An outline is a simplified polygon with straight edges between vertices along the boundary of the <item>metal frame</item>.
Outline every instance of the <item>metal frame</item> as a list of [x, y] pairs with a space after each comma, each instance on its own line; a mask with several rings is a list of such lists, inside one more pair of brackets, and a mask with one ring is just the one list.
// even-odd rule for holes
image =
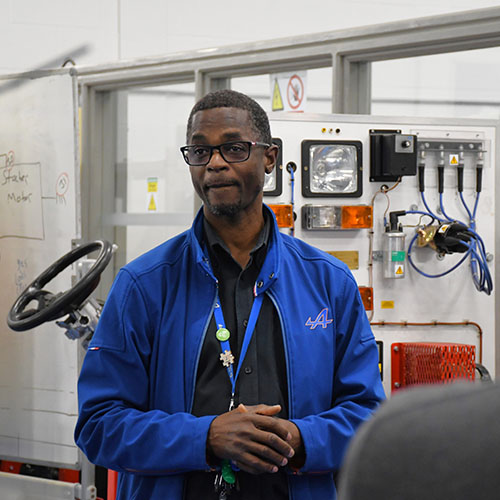
[[36, 498], [40, 500], [69, 500], [75, 499], [86, 500], [94, 500], [97, 498], [95, 486], [91, 483], [86, 487], [81, 484], [28, 476], [23, 476], [16, 474], [0, 472], [0, 481], [3, 500], [16, 500], [20, 498]]
[[[357, 140], [318, 140], [308, 139], [302, 141], [301, 148], [302, 194], [309, 201], [315, 201], [319, 202], [322, 198], [338, 198], [336, 197], [358, 198], [362, 196], [363, 190], [362, 165], [362, 143]], [[356, 151], [356, 173], [357, 175], [356, 190], [351, 192], [323, 193], [313, 192], [310, 186], [313, 168], [310, 162], [310, 147], [315, 145], [350, 146], [354, 147]]]
[[231, 77], [252, 75], [332, 66], [333, 76], [332, 101], [332, 113], [370, 113], [370, 62], [500, 46], [500, 6], [456, 13], [374, 25], [365, 27], [244, 44], [237, 44], [231, 47], [211, 48], [156, 58], [149, 58], [96, 66], [81, 66], [77, 67], [80, 84], [99, 90], [108, 90], [127, 87], [196, 81], [196, 99], [212, 90], [227, 88]]

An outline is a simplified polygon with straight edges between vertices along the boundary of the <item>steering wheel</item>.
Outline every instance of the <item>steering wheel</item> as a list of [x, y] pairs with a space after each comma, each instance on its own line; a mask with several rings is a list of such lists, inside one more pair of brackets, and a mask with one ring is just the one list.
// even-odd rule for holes
[[[35, 327], [45, 322], [54, 320], [77, 309], [98, 285], [101, 274], [111, 259], [113, 248], [112, 244], [106, 241], [96, 240], [96, 241], [84, 244], [75, 248], [60, 258], [39, 275], [21, 294], [17, 299], [8, 314], [7, 322], [9, 327], [16, 331], [24, 331]], [[100, 250], [95, 262], [84, 276], [71, 288], [66, 291], [54, 295], [42, 288], [64, 270], [79, 259], [96, 250]], [[34, 307], [26, 308], [31, 302], [37, 303]]]

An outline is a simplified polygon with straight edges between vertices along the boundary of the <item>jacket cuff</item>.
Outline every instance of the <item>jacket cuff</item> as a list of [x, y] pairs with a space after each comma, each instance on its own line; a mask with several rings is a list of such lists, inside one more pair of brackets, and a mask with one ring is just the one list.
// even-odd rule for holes
[[193, 434], [191, 442], [192, 446], [193, 468], [195, 470], [204, 470], [209, 471], [213, 469], [207, 462], [207, 449], [206, 445], [209, 429], [212, 422], [216, 417], [215, 415], [210, 415], [197, 418], [196, 423], [193, 427]]
[[305, 455], [305, 461], [303, 467], [299, 470], [294, 469], [294, 473], [298, 474], [305, 473], [322, 473], [331, 472], [320, 469], [324, 463], [324, 456], [322, 460], [321, 454], [317, 451], [323, 449], [325, 443], [320, 438], [318, 434], [318, 427], [304, 419], [290, 419], [298, 428], [301, 434]]

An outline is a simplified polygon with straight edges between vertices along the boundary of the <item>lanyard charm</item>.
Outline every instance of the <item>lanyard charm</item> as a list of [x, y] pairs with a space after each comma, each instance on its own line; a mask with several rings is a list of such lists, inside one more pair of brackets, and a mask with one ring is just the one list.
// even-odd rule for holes
[[214, 490], [217, 495], [218, 493], [218, 500], [226, 500], [233, 490], [234, 486], [226, 482], [223, 477], [221, 471], [215, 476], [214, 486]]
[[235, 488], [239, 492], [239, 487], [237, 479], [234, 471], [229, 461], [225, 459], [222, 462], [221, 471], [217, 473], [214, 483], [214, 487], [215, 493], [219, 494], [219, 500], [226, 500], [227, 498], [232, 492]]
[[261, 294], [255, 296], [250, 313], [242, 344], [241, 351], [239, 355], [239, 362], [235, 374], [233, 370], [234, 356], [231, 351], [231, 347], [229, 341], [230, 333], [225, 326], [225, 322], [218, 295], [216, 297], [214, 312], [215, 319], [217, 326], [216, 336], [220, 343], [221, 349], [220, 359], [223, 365], [226, 369], [229, 377], [232, 389], [232, 402], [229, 409], [234, 409], [234, 397], [236, 386], [236, 382], [256, 326], [258, 318], [263, 301], [264, 296]]
[[[218, 296], [217, 295], [214, 311], [215, 318], [218, 329], [216, 334], [221, 346], [220, 360], [227, 371], [231, 386], [231, 397], [229, 407], [229, 411], [234, 410], [235, 402], [236, 382], [256, 326], [257, 321], [263, 301], [263, 294], [255, 295], [244, 336], [241, 350], [239, 356], [239, 361], [235, 372], [233, 371], [234, 357], [232, 353], [229, 341], [230, 333], [225, 326], [225, 322]], [[234, 471], [229, 461], [224, 459], [222, 469], [222, 478], [225, 482], [234, 486], [235, 480]], [[227, 498], [225, 496], [218, 498]]]
[[221, 360], [224, 367], [229, 368], [234, 362], [234, 357], [230, 350], [224, 350], [220, 355], [220, 360]]
[[[214, 312], [215, 319], [217, 326], [216, 336], [220, 343], [221, 349], [220, 359], [228, 374], [232, 389], [229, 407], [229, 411], [234, 410], [235, 404], [235, 400], [236, 382], [256, 326], [257, 321], [263, 301], [263, 294], [257, 295], [254, 290], [254, 300], [243, 339], [242, 347], [239, 356], [239, 361], [235, 372], [233, 371], [234, 357], [232, 353], [229, 341], [230, 333], [226, 328], [223, 314], [218, 295], [216, 297]], [[235, 472], [238, 468], [228, 460], [222, 460], [221, 470], [216, 476], [214, 484], [215, 491], [219, 496], [219, 500], [226, 500], [233, 489], [239, 490]]]

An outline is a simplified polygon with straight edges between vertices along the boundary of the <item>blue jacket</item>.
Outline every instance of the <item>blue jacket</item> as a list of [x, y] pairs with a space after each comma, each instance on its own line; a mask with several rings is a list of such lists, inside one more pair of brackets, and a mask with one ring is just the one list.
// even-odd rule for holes
[[[79, 417], [75, 433], [76, 442], [92, 462], [120, 472], [117, 498], [131, 500], [181, 500], [185, 471], [206, 470], [206, 435], [214, 416], [196, 417], [190, 414], [193, 401], [197, 367], [204, 338], [214, 307], [216, 284], [209, 262], [200, 245], [203, 217], [201, 210], [191, 228], [135, 260], [120, 271], [110, 292], [84, 362], [79, 381]], [[280, 233], [274, 222], [267, 255], [257, 282], [257, 293], [267, 293], [274, 304], [281, 320], [287, 366], [289, 417], [300, 429], [306, 453], [306, 463], [300, 472], [289, 476], [290, 499], [298, 500], [336, 499], [333, 476], [340, 466], [347, 444], [357, 428], [373, 411], [384, 396], [379, 373], [377, 347], [353, 277], [345, 265], [327, 254], [299, 240]]]

